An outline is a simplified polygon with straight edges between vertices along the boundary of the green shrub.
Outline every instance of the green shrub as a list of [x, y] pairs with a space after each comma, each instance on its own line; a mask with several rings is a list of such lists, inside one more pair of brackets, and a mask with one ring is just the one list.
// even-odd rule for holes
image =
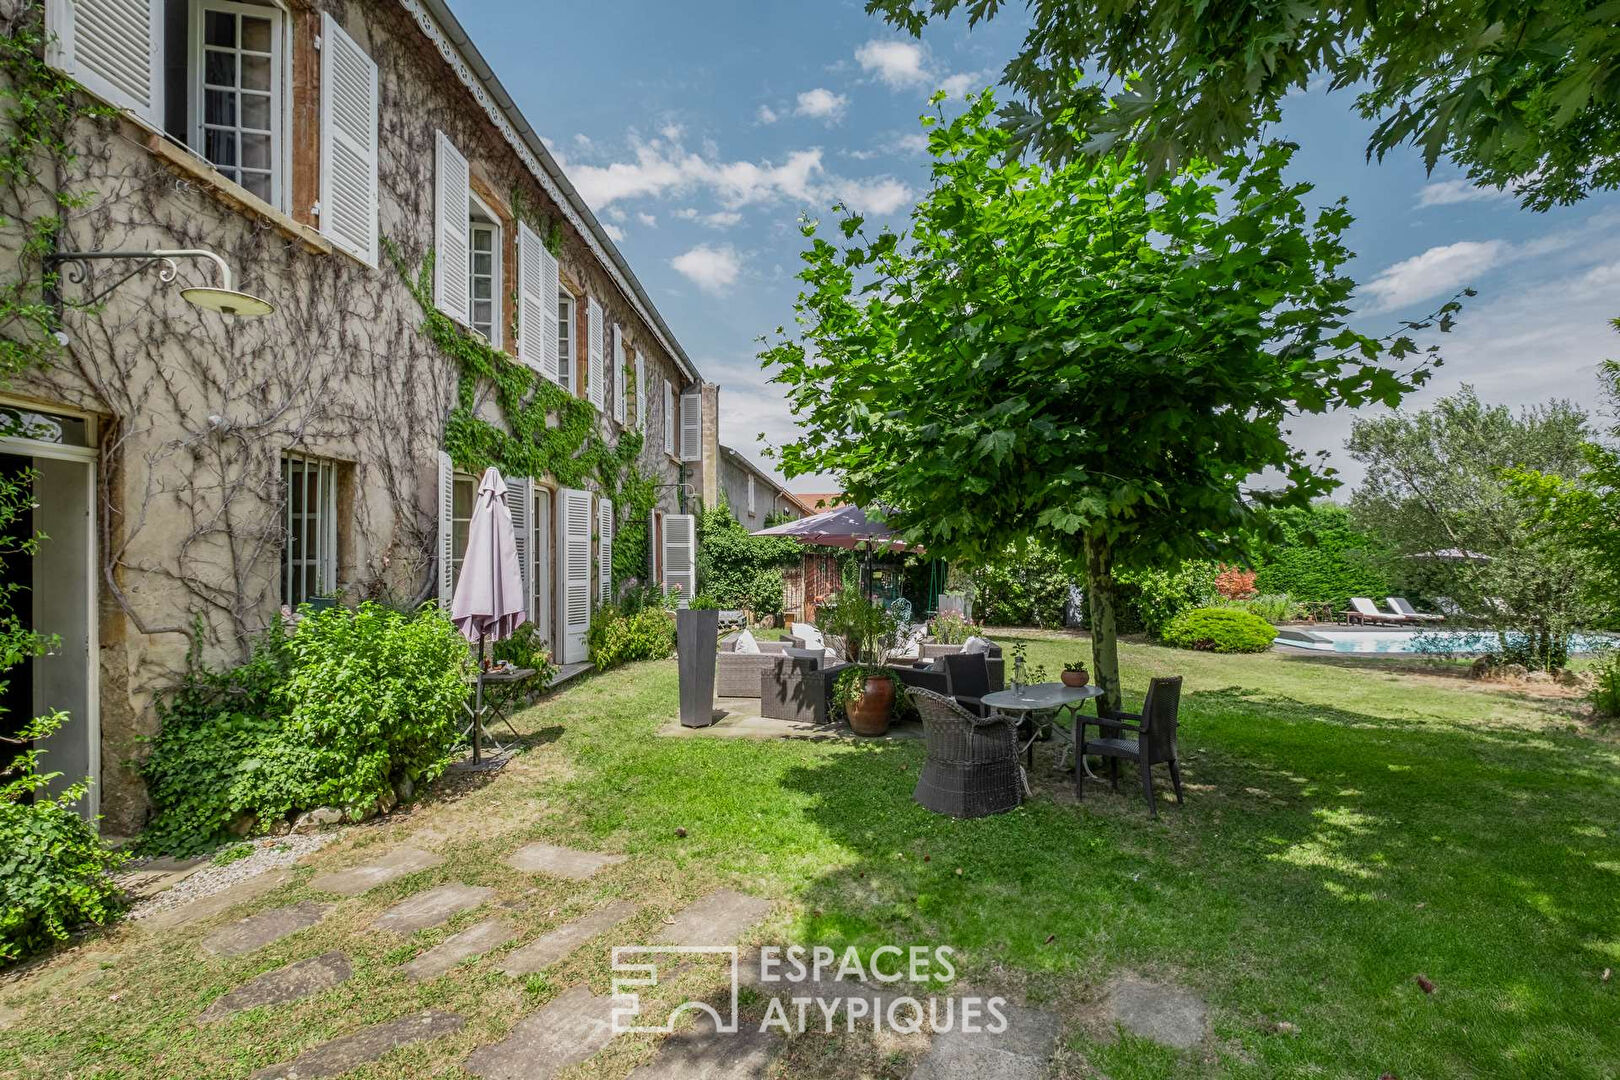
[[937, 643], [950, 645], [962, 644], [971, 636], [978, 634], [980, 629], [977, 623], [956, 612], [944, 612], [934, 616], [930, 624], [930, 630]]
[[1263, 594], [1242, 600], [1231, 601], [1227, 606], [1245, 610], [1264, 619], [1274, 625], [1295, 621], [1302, 616], [1302, 606], [1287, 594]]
[[1350, 596], [1384, 597], [1390, 592], [1389, 583], [1377, 564], [1387, 553], [1378, 539], [1354, 527], [1349, 510], [1332, 502], [1318, 502], [1310, 506], [1270, 509], [1262, 512], [1276, 531], [1276, 537], [1257, 548], [1256, 587], [1263, 593], [1291, 595], [1296, 601], [1330, 603], [1337, 610], [1347, 609]]
[[[72, 806], [88, 792], [89, 781], [81, 781], [53, 796], [46, 793], [46, 785], [61, 774], [41, 774], [36, 770], [41, 750], [29, 750], [18, 756], [2, 774], [0, 784], [0, 968], [68, 936], [73, 929], [86, 924], [103, 925], [115, 918], [122, 909], [122, 893], [110, 877], [126, 857], [105, 847], [93, 827], [79, 816]], [[19, 735], [26, 740], [43, 739], [62, 725], [68, 715], [58, 712], [35, 720]]]
[[467, 643], [443, 614], [429, 605], [408, 616], [368, 602], [353, 610], [341, 607], [306, 614], [291, 635], [272, 628], [245, 666], [213, 673], [197, 665], [159, 710], [164, 724], [142, 769], [157, 811], [141, 840], [143, 850], [187, 854], [214, 847], [228, 838], [233, 823], [251, 814], [250, 827], [261, 833], [293, 813], [323, 805], [364, 812], [404, 778], [421, 787], [441, 774], [459, 737], [461, 708], [472, 667]]
[[1011, 626], [1062, 627], [1070, 582], [1079, 582], [1083, 575], [1053, 549], [1030, 543], [1021, 551], [1011, 546], [994, 560], [980, 568], [972, 576], [975, 592], [975, 616], [985, 625]]
[[617, 607], [603, 607], [592, 618], [587, 634], [587, 644], [591, 663], [600, 671], [628, 662], [639, 660], [664, 659], [673, 653], [675, 645], [675, 617], [660, 607], [643, 607], [629, 615]]
[[804, 554], [800, 542], [790, 538], [754, 536], [733, 517], [728, 507], [722, 503], [699, 513], [697, 523], [698, 541], [697, 556], [698, 588], [723, 608], [749, 610], [756, 618], [782, 614], [784, 588], [783, 567], [797, 564]]
[[494, 684], [486, 683], [485, 692], [486, 700], [504, 711], [522, 704], [531, 694], [544, 690], [559, 670], [554, 663], [549, 645], [542, 637], [534, 623], [525, 621], [510, 637], [495, 644], [490, 651], [494, 660], [509, 662], [513, 667], [533, 669], [536, 675], [520, 683]]
[[1209, 607], [1184, 611], [1171, 620], [1163, 635], [1163, 641], [1175, 647], [1224, 653], [1261, 652], [1270, 648], [1277, 632], [1267, 621], [1252, 613], [1235, 607]]
[[1124, 570], [1117, 574], [1116, 617], [1120, 632], [1144, 632], [1157, 637], [1169, 622], [1182, 611], [1212, 604], [1217, 597], [1215, 582], [1220, 567], [1215, 562], [1204, 560], [1188, 560], [1172, 569]]
[[1593, 706], [1600, 716], [1612, 718], [1620, 716], [1620, 650], [1614, 650], [1607, 653], [1594, 663], [1593, 672], [1595, 679], [1592, 691]]

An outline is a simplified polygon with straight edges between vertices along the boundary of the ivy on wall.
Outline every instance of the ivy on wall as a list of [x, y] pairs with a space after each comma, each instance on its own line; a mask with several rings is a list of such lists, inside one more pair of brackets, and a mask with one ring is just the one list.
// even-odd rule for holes
[[[642, 432], [625, 429], [615, 446], [599, 434], [596, 408], [583, 398], [575, 396], [454, 322], [434, 305], [432, 293], [433, 253], [431, 249], [414, 275], [396, 245], [385, 239], [384, 246], [423, 312], [422, 333], [458, 367], [457, 403], [446, 420], [444, 447], [457, 467], [476, 474], [493, 465], [506, 476], [551, 477], [564, 487], [578, 487], [594, 476], [601, 492], [613, 501], [615, 522], [611, 573], [616, 595], [630, 580], [639, 579], [648, 566], [649, 516], [657, 500], [658, 484], [637, 465], [645, 440]], [[478, 392], [481, 384], [491, 385], [505, 424], [504, 428], [477, 415]]]

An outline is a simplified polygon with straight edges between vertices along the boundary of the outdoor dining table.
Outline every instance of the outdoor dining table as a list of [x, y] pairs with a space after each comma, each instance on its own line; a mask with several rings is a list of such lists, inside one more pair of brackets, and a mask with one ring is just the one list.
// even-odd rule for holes
[[[1083, 720], [1079, 713], [1084, 703], [1103, 696], [1103, 688], [1092, 684], [1082, 687], [1071, 687], [1059, 682], [1047, 682], [993, 692], [980, 698], [983, 704], [997, 711], [1021, 717], [1029, 714], [1033, 721], [1030, 738], [1022, 749], [1026, 752], [1029, 767], [1033, 766], [1033, 747], [1042, 728], [1049, 728], [1059, 734], [1068, 744], [1059, 763], [1060, 770], [1070, 748], [1077, 746], [1076, 733]], [[1069, 710], [1077, 730], [1072, 731], [1042, 718], [1041, 714], [1055, 714]]]

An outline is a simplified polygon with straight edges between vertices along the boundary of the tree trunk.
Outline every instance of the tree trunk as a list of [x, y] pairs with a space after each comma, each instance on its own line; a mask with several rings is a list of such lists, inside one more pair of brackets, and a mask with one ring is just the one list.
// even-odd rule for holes
[[1111, 548], [1105, 540], [1088, 537], [1085, 544], [1088, 613], [1089, 612], [1093, 649], [1093, 679], [1105, 693], [1098, 703], [1106, 712], [1119, 711], [1122, 703], [1115, 616], [1115, 588], [1113, 576]]

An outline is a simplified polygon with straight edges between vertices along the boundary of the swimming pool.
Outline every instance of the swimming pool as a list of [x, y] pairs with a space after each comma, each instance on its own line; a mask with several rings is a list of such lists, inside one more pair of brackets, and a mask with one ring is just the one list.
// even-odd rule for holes
[[[1393, 630], [1337, 631], [1286, 627], [1279, 630], [1276, 644], [1310, 651], [1361, 654], [1465, 655], [1492, 652], [1499, 648], [1497, 635], [1491, 631], [1459, 630]], [[1612, 647], [1617, 643], [1611, 634], [1578, 634], [1571, 635], [1570, 651], [1577, 653], [1591, 652]]]

